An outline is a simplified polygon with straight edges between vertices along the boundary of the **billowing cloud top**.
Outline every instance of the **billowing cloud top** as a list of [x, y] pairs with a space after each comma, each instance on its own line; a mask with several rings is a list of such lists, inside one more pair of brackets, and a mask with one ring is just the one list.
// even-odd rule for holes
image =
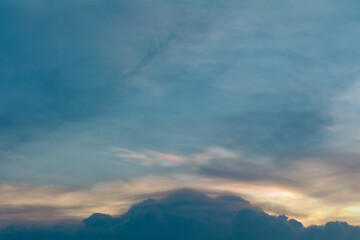
[[35, 239], [39, 240], [44, 239], [133, 239], [151, 239], [208, 240], [212, 239], [225, 240], [265, 240], [269, 239], [286, 240], [353, 240], [360, 239], [360, 228], [351, 226], [344, 222], [330, 222], [323, 226], [313, 226], [306, 228], [299, 222], [293, 219], [289, 219], [285, 216], [272, 216], [265, 213], [260, 209], [254, 207], [241, 198], [233, 196], [226, 196], [211, 198], [199, 192], [188, 190], [181, 190], [172, 193], [166, 197], [157, 200], [149, 199], [133, 206], [128, 212], [121, 216], [115, 217], [106, 214], [96, 213], [85, 219], [82, 224], [62, 226], [61, 225], [42, 227], [30, 226], [10, 226], [3, 229], [0, 233], [1, 239], [25, 239], [30, 240]]

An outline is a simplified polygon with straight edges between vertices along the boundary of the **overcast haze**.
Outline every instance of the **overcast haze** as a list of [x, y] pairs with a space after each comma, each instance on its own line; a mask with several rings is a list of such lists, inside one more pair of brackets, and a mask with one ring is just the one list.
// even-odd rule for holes
[[168, 191], [184, 188], [196, 189], [211, 197], [235, 195], [247, 200], [259, 214], [284, 215], [302, 222], [306, 226], [338, 220], [354, 225], [360, 224], [360, 110], [360, 1], [298, 1], [292, 0], [270, 1], [164, 1], [110, 1], [1, 0], [0, 5], [0, 224], [33, 221], [82, 220], [97, 212], [118, 216], [126, 212], [133, 204], [151, 197], [167, 196]]

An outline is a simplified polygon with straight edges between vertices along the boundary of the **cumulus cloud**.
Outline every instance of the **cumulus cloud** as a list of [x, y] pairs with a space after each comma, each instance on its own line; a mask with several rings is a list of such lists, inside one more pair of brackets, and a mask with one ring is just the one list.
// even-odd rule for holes
[[[334, 179], [330, 179], [329, 186], [319, 184], [317, 192], [309, 192], [305, 194], [303, 188], [299, 189], [295, 187], [265, 182], [251, 182], [218, 177], [210, 178], [203, 176], [176, 174], [170, 176], [158, 175], [147, 176], [130, 180], [118, 180], [98, 183], [87, 189], [76, 189], [59, 186], [44, 186], [0, 184], [0, 221], [12, 221], [18, 219], [44, 221], [67, 219], [81, 219], [94, 212], [104, 212], [114, 215], [121, 214], [127, 211], [132, 204], [150, 197], [157, 199], [173, 189], [182, 188], [192, 188], [214, 196], [218, 196], [228, 193], [242, 196], [253, 204], [260, 207], [268, 213], [279, 215], [285, 214], [291, 217], [301, 220], [305, 225], [314, 224], [321, 224], [336, 219], [356, 224], [360, 223], [358, 215], [359, 211], [358, 203], [351, 198], [351, 189], [343, 188], [339, 185], [331, 185]], [[340, 192], [350, 199], [339, 199]], [[309, 168], [314, 166], [310, 164]], [[44, 209], [39, 211], [40, 207]]]
[[209, 197], [200, 192], [185, 189], [169, 193], [165, 197], [158, 199], [148, 199], [132, 206], [125, 214], [118, 216], [113, 216], [101, 213], [96, 213], [83, 220], [82, 224], [58, 225], [42, 227], [29, 225], [25, 226], [14, 225], [3, 228], [0, 233], [1, 239], [25, 239], [29, 240], [52, 239], [127, 239], [149, 239], [208, 240], [212, 239], [225, 240], [316, 240], [353, 240], [360, 239], [360, 228], [352, 226], [344, 222], [330, 222], [323, 226], [311, 226], [306, 228], [299, 222], [283, 215], [277, 216], [270, 215], [255, 207], [240, 197], [231, 196]]

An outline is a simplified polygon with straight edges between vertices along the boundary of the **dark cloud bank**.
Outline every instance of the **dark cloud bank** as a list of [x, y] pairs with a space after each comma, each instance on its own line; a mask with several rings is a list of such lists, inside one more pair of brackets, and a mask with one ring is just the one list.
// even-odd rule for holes
[[214, 198], [210, 198], [201, 193], [188, 190], [182, 190], [173, 193], [159, 200], [149, 199], [135, 205], [124, 215], [115, 217], [106, 214], [96, 213], [83, 220], [82, 224], [73, 224], [48, 226], [16, 225], [7, 226], [1, 230], [0, 239], [5, 240], [11, 240], [25, 239], [30, 240], [53, 239], [100, 239], [104, 240], [111, 239], [129, 239], [133, 240], [140, 239], [185, 239], [258, 240], [353, 240], [360, 239], [360, 227], [352, 226], [344, 222], [330, 222], [322, 226], [313, 226], [306, 228], [299, 222], [293, 219], [289, 219], [285, 216], [270, 216], [241, 198], [232, 196], [225, 196]]

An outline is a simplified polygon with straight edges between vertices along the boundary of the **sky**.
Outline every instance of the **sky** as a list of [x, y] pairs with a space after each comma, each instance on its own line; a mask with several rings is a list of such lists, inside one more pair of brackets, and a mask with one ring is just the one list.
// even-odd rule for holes
[[329, 222], [324, 225], [304, 227], [302, 223], [294, 219], [289, 219], [286, 215], [274, 216], [266, 213], [240, 197], [230, 196], [210, 197], [201, 192], [187, 189], [166, 192], [160, 199], [148, 199], [133, 205], [125, 214], [118, 216], [113, 216], [101, 213], [95, 213], [85, 219], [80, 223], [48, 225], [13, 225], [3, 228], [0, 232], [1, 239], [6, 240], [24, 239], [31, 240], [38, 240], [57, 239], [61, 240], [130, 239], [138, 240], [146, 239], [167, 240], [165, 239], [185, 240], [270, 240], [274, 239], [281, 240], [358, 240], [360, 233], [360, 227], [350, 225], [345, 222]]
[[0, 8], [0, 222], [33, 221], [48, 221], [68, 219], [83, 219], [96, 212], [118, 215], [124, 213], [135, 203], [160, 193], [183, 188], [195, 189], [214, 197], [227, 194], [240, 196], [269, 214], [290, 216], [300, 221], [306, 226], [340, 220], [355, 225], [360, 225], [360, 150], [360, 18], [358, 1], [310, 0], [249, 1], [183, 0], [126, 1], [112, 0], [107, 1], [1, 0]]

